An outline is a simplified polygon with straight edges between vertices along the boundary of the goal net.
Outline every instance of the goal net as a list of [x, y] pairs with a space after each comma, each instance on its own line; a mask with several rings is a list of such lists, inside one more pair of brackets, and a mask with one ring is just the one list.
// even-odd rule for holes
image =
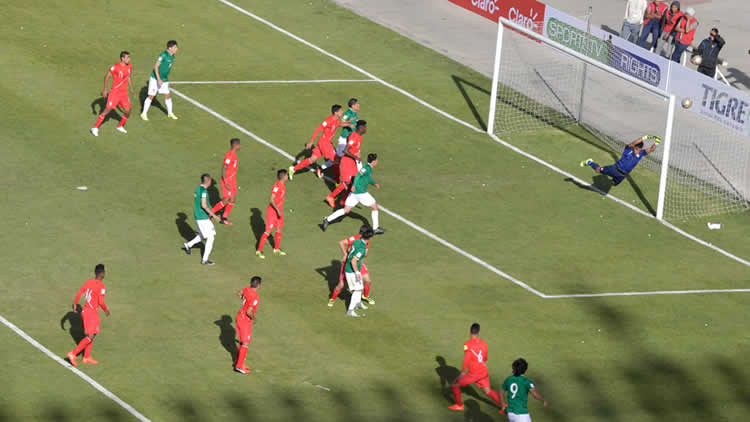
[[[523, 131], [538, 131], [551, 128], [567, 130], [575, 126], [580, 126], [606, 144], [614, 162], [627, 144], [645, 134], [665, 135], [669, 110], [669, 94], [634, 79], [594, 60], [528, 31], [522, 32], [505, 27], [500, 37], [500, 62], [493, 79], [497, 94], [491, 107], [489, 130], [500, 137]], [[667, 182], [661, 191], [664, 198], [663, 217], [669, 219], [682, 219], [750, 210], [750, 174], [746, 168], [750, 158], [750, 140], [677, 106], [674, 115]], [[653, 172], [658, 176], [641, 178], [635, 174], [627, 180], [640, 193], [639, 182], [657, 185], [661, 171], [663, 148], [658, 149], [639, 165]], [[605, 43], [600, 60], [607, 62], [612, 55], [620, 54], [617, 48]], [[656, 215], [657, 198], [643, 198], [647, 208]], [[650, 186], [650, 191], [655, 191], [658, 186]]]

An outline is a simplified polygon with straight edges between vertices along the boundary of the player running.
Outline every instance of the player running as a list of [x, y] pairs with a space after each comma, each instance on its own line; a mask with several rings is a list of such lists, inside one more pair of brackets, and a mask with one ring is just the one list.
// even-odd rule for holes
[[223, 164], [221, 180], [222, 200], [216, 204], [212, 210], [216, 214], [223, 208], [224, 210], [221, 217], [220, 224], [231, 225], [233, 224], [227, 219], [235, 203], [237, 191], [237, 180], [236, 176], [238, 165], [237, 152], [241, 149], [240, 139], [234, 138], [230, 140], [230, 149], [225, 155]]
[[[343, 254], [342, 264], [338, 282], [332, 293], [331, 297], [328, 302], [328, 307], [333, 307], [336, 299], [343, 289], [345, 279], [344, 272], [345, 266], [348, 256], [348, 251], [356, 240], [362, 238], [362, 234], [368, 230], [372, 230], [370, 226], [365, 224], [361, 226], [358, 234], [349, 237], [338, 242], [338, 246]], [[362, 300], [370, 305], [374, 305], [375, 301], [369, 297], [371, 286], [371, 279], [366, 266], [363, 262], [362, 264], [361, 272], [364, 283]], [[369, 243], [367, 243], [366, 247], [365, 258], [369, 253]]]
[[[506, 378], [502, 386], [503, 394], [501, 398], [504, 410], [507, 407], [507, 413], [509, 422], [531, 422], [531, 418], [527, 406], [528, 393], [530, 393], [547, 408], [547, 402], [536, 390], [533, 382], [524, 376], [525, 373], [528, 368], [528, 364], [522, 357], [513, 362], [512, 367], [513, 375]], [[507, 393], [507, 406], [505, 399]]]
[[194, 193], [194, 216], [199, 232], [197, 236], [188, 242], [183, 244], [186, 253], [190, 256], [192, 247], [204, 240], [206, 241], [201, 263], [203, 265], [214, 265], [216, 264], [208, 259], [213, 246], [216, 233], [214, 225], [210, 220], [210, 217], [218, 221], [219, 217], [212, 211], [208, 202], [208, 193], [207, 189], [211, 186], [212, 181], [211, 176], [207, 173], [201, 174], [201, 183], [196, 189]]
[[[124, 126], [130, 116], [131, 108], [128, 91], [128, 86], [133, 95], [135, 94], [131, 78], [132, 68], [130, 64], [130, 54], [127, 50], [120, 53], [120, 62], [113, 65], [106, 74], [104, 80], [104, 88], [101, 96], [107, 98], [106, 107], [98, 117], [94, 126], [90, 130], [94, 136], [99, 136], [99, 128], [108, 114], [115, 108], [120, 107], [124, 110], [124, 115], [115, 129], [121, 132], [128, 133]], [[109, 91], [109, 82], [110, 76], [112, 79], [112, 87]]]
[[248, 374], [251, 370], [244, 364], [250, 342], [252, 338], [252, 326], [256, 319], [256, 315], [259, 305], [259, 297], [257, 291], [260, 289], [262, 280], [260, 276], [253, 276], [250, 282], [250, 286], [245, 287], [236, 294], [242, 298], [242, 306], [236, 317], [237, 331], [240, 344], [237, 360], [233, 370], [243, 374]]
[[480, 326], [477, 322], [470, 326], [470, 339], [464, 343], [464, 352], [465, 354], [461, 373], [451, 386], [452, 391], [456, 404], [449, 407], [450, 410], [463, 411], [464, 407], [462, 401], [460, 388], [468, 385], [475, 384], [484, 392], [496, 403], [500, 406], [502, 414], [504, 410], [504, 404], [498, 392], [490, 389], [490, 381], [486, 364], [488, 357], [488, 349], [486, 343], [479, 338]]
[[143, 106], [143, 110], [140, 116], [143, 120], [148, 121], [147, 113], [153, 99], [157, 93], [164, 94], [168, 117], [177, 121], [177, 116], [173, 114], [172, 101], [170, 95], [168, 77], [174, 61], [174, 57], [178, 50], [178, 43], [174, 39], [167, 42], [166, 50], [159, 55], [151, 73], [148, 84], [148, 96], [145, 100]]
[[[660, 136], [650, 135], [645, 135], [626, 146], [620, 159], [613, 165], [601, 167], [591, 159], [586, 160], [581, 162], [579, 166], [583, 167], [587, 165], [594, 169], [598, 173], [602, 173], [612, 178], [612, 182], [614, 186], [619, 185], [644, 157], [653, 152], [661, 141]], [[653, 140], [654, 144], [650, 147], [644, 150], [644, 142], [648, 140]]]
[[357, 317], [361, 316], [355, 312], [355, 309], [367, 309], [366, 305], [362, 303], [363, 277], [361, 272], [363, 264], [363, 260], [366, 256], [369, 243], [374, 234], [373, 230], [369, 228], [365, 230], [360, 239], [356, 239], [349, 248], [346, 260], [345, 269], [345, 276], [347, 283], [352, 295], [346, 316]]
[[324, 232], [331, 222], [345, 215], [350, 213], [351, 209], [359, 203], [372, 208], [371, 214], [373, 225], [374, 234], [381, 234], [385, 233], [385, 229], [379, 226], [379, 213], [376, 201], [367, 190], [368, 185], [374, 185], [378, 190], [381, 186], [373, 181], [372, 176], [372, 170], [377, 164], [377, 154], [372, 153], [368, 155], [368, 163], [361, 168], [354, 179], [352, 192], [347, 196], [344, 208], [339, 209], [334, 212], [323, 220], [321, 227]]
[[277, 173], [277, 182], [273, 185], [268, 207], [267, 206], [266, 213], [265, 230], [259, 242], [256, 256], [261, 259], [265, 259], [262, 250], [266, 241], [274, 229], [276, 230], [273, 254], [280, 256], [287, 256], [286, 252], [282, 251], [280, 248], [284, 218], [283, 206], [285, 197], [286, 189], [285, 184], [288, 179], [288, 171], [284, 169], [280, 169]]
[[[336, 153], [331, 142], [336, 130], [339, 125], [343, 114], [342, 107], [337, 104], [331, 107], [332, 114], [315, 129], [310, 142], [305, 145], [306, 150], [312, 149], [312, 153], [311, 157], [303, 160], [296, 165], [289, 167], [289, 177], [292, 181], [295, 173], [301, 169], [311, 165], [323, 156], [327, 160], [323, 165], [316, 169], [317, 178], [322, 178], [322, 171], [331, 166], [336, 158]], [[316, 138], [322, 130], [322, 134], [318, 142], [317, 146], [313, 147]]]
[[82, 307], [81, 315], [86, 336], [78, 343], [77, 347], [66, 355], [69, 362], [77, 368], [76, 357], [82, 350], [84, 354], [82, 362], [88, 364], [97, 364], [98, 362], [91, 357], [91, 353], [92, 343], [99, 332], [100, 328], [100, 321], [98, 311], [100, 306], [108, 318], [110, 313], [104, 301], [104, 297], [106, 288], [102, 282], [106, 274], [104, 264], [97, 264], [95, 267], [95, 278], [87, 280], [79, 290], [76, 295], [73, 304], [73, 310], [77, 311], [78, 302], [82, 295], [85, 297], [85, 303]]

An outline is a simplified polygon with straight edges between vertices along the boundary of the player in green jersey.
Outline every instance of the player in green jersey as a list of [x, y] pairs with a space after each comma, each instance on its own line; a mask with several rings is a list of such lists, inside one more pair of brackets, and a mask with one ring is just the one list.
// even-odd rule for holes
[[349, 109], [346, 111], [341, 119], [341, 125], [342, 129], [336, 150], [337, 157], [344, 156], [343, 152], [346, 146], [348, 136], [355, 130], [358, 120], [358, 112], [360, 109], [360, 104], [357, 98], [351, 98], [348, 102]]
[[[527, 406], [527, 401], [529, 393], [542, 403], [545, 408], [548, 404], [545, 400], [536, 390], [533, 382], [524, 376], [525, 373], [528, 368], [528, 363], [522, 357], [513, 362], [512, 367], [513, 375], [508, 377], [504, 382], [502, 386], [503, 393], [501, 396], [502, 407], [507, 410], [509, 422], [531, 422], [531, 418]], [[507, 394], [507, 406], [505, 403]]]
[[201, 183], [196, 189], [194, 193], [194, 216], [199, 231], [198, 235], [190, 241], [184, 244], [184, 248], [187, 254], [191, 255], [191, 248], [203, 240], [206, 240], [202, 261], [202, 265], [214, 265], [216, 264], [208, 259], [213, 246], [214, 240], [216, 234], [214, 226], [210, 219], [212, 218], [218, 221], [220, 219], [211, 209], [208, 199], [208, 193], [207, 189], [211, 186], [212, 181], [211, 176], [207, 173], [201, 174]]
[[349, 249], [344, 270], [347, 283], [352, 294], [348, 310], [347, 315], [353, 317], [360, 317], [354, 309], [367, 309], [367, 306], [362, 303], [363, 277], [361, 273], [362, 261], [367, 256], [367, 247], [374, 234], [372, 229], [368, 228], [362, 232], [361, 238], [355, 240]]
[[352, 190], [346, 199], [344, 208], [340, 208], [324, 219], [321, 227], [324, 232], [331, 222], [349, 213], [356, 205], [360, 203], [365, 206], [371, 207], [372, 226], [375, 234], [381, 234], [385, 233], [385, 229], [379, 226], [379, 213], [376, 201], [367, 191], [368, 185], [374, 185], [378, 190], [381, 186], [373, 181], [372, 174], [373, 168], [378, 164], [377, 154], [371, 152], [367, 158], [369, 162], [362, 167], [354, 178]]
[[174, 61], [174, 57], [178, 50], [178, 43], [174, 40], [168, 41], [166, 50], [159, 55], [151, 73], [148, 84], [148, 95], [144, 102], [141, 117], [144, 120], [148, 120], [147, 113], [152, 101], [157, 93], [164, 94], [168, 117], [175, 120], [179, 119], [173, 114], [172, 107], [172, 102], [169, 91], [169, 85], [168, 78]]

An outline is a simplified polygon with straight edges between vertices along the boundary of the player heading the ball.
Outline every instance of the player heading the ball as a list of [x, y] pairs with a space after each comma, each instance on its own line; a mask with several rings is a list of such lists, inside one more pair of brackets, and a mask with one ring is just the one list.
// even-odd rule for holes
[[165, 104], [167, 109], [168, 117], [177, 121], [177, 116], [173, 114], [173, 107], [170, 95], [168, 77], [174, 62], [174, 58], [179, 48], [176, 40], [169, 40], [166, 45], [166, 50], [159, 55], [151, 73], [148, 84], [148, 95], [143, 104], [143, 110], [140, 116], [143, 120], [148, 121], [147, 113], [154, 98], [157, 93], [165, 95]]

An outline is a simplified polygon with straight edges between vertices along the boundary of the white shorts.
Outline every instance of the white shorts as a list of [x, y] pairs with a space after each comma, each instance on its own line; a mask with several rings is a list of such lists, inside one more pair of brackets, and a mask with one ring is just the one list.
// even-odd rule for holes
[[216, 235], [215, 228], [213, 224], [209, 218], [204, 220], [196, 220], [200, 236], [204, 239], [215, 236]]
[[343, 136], [338, 138], [338, 144], [336, 148], [336, 153], [339, 157], [343, 156], [343, 152], [345, 148], [347, 143], [347, 139]]
[[530, 416], [530, 414], [517, 414], [509, 412], [507, 413], [509, 422], [532, 422], [532, 420]]
[[345, 272], [346, 281], [350, 291], [363, 290], [363, 284], [362, 277], [360, 280], [356, 280], [356, 274], [354, 273]]
[[366, 192], [361, 194], [350, 193], [347, 197], [345, 202], [345, 206], [351, 208], [357, 205], [358, 203], [363, 205], [369, 207], [376, 203], [375, 199], [370, 193]]
[[169, 82], [165, 82], [158, 88], [158, 81], [154, 78], [150, 76], [148, 86], [148, 96], [153, 96], [157, 94], [157, 93], [162, 94], [169, 94]]

